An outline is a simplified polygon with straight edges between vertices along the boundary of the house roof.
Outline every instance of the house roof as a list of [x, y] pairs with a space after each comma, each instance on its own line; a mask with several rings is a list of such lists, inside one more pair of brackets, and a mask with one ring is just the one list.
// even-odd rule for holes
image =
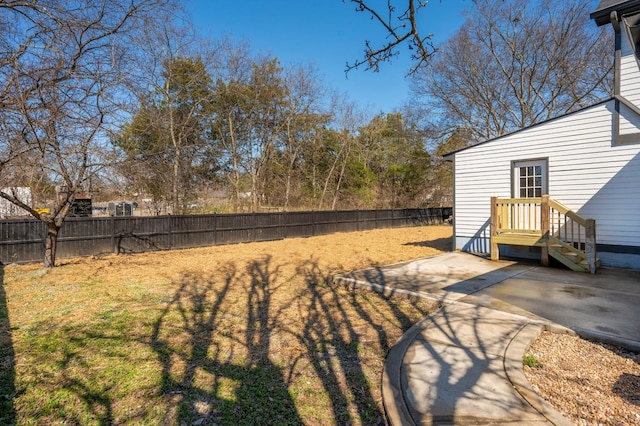
[[443, 158], [448, 161], [452, 160], [457, 153], [482, 145], [519, 133], [523, 131], [531, 129], [545, 124], [580, 112], [593, 108], [606, 103], [615, 99], [614, 97], [610, 98], [572, 112], [555, 117], [537, 123], [494, 138], [486, 140], [470, 146], [463, 148], [457, 150], [443, 155]]
[[[602, 0], [596, 10], [590, 14], [590, 17], [595, 20], [598, 26], [611, 23], [610, 16], [611, 12], [616, 11], [620, 17], [626, 13], [640, 11], [640, 0]], [[567, 116], [609, 102], [615, 98], [610, 98], [590, 106], [534, 124], [501, 136], [480, 142], [474, 145], [470, 146], [448, 153], [442, 157], [446, 160], [452, 160], [457, 153], [512, 135]]]
[[610, 23], [610, 16], [611, 12], [616, 11], [619, 17], [626, 13], [640, 10], [640, 0], [602, 0], [596, 10], [590, 14], [590, 17], [595, 20], [596, 24], [599, 26], [605, 25]]

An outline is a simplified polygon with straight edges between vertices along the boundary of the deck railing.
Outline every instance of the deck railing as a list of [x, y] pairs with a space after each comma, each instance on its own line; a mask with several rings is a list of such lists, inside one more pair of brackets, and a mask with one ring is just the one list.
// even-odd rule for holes
[[495, 204], [497, 212], [496, 221], [497, 229], [497, 233], [513, 233], [542, 235], [541, 218], [541, 198], [511, 198], [509, 199], [497, 199]]
[[594, 274], [597, 266], [596, 251], [596, 233], [595, 220], [583, 218], [567, 207], [547, 195], [537, 198], [503, 198], [491, 197], [491, 258], [496, 261], [499, 257], [498, 244], [509, 244], [541, 247], [541, 261], [544, 266], [548, 266], [548, 259], [551, 249], [551, 255], [572, 268], [576, 264]]

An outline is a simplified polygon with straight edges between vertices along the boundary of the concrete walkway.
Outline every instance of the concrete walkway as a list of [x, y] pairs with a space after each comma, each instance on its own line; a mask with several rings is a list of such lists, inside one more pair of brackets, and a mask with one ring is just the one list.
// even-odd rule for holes
[[393, 425], [422, 424], [572, 424], [532, 391], [522, 372], [522, 357], [528, 347], [544, 328], [562, 332], [574, 332], [640, 351], [640, 272], [600, 269], [596, 275], [592, 275], [513, 262], [491, 262], [485, 259], [463, 253], [449, 253], [444, 255], [350, 273], [336, 278], [335, 283], [372, 289], [386, 294], [429, 298], [443, 303], [443, 307], [408, 330], [389, 352], [383, 376], [383, 400], [388, 421]]

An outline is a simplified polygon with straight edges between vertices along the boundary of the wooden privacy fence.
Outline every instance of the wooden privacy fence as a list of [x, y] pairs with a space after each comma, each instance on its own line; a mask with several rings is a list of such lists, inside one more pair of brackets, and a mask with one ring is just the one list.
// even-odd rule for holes
[[[292, 237], [307, 237], [332, 233], [444, 223], [452, 216], [452, 208], [443, 208], [290, 212], [132, 217], [68, 218], [59, 233], [56, 258], [64, 258], [112, 253], [138, 253], [150, 251], [199, 247], [248, 242], [275, 240]], [[34, 262], [43, 260], [46, 226], [40, 221], [33, 219], [0, 220], [0, 263]]]

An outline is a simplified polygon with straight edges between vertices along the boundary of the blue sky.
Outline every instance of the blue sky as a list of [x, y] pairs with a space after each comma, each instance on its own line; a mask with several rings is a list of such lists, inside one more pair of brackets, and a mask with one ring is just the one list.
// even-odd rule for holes
[[[280, 59], [282, 65], [303, 64], [314, 64], [326, 85], [332, 89], [345, 94], [353, 101], [375, 113], [392, 111], [401, 106], [408, 96], [408, 82], [405, 76], [410, 66], [410, 53], [404, 49], [392, 63], [383, 64], [379, 73], [362, 69], [350, 71], [345, 77], [345, 64], [363, 56], [365, 40], [384, 42], [383, 28], [363, 13], [355, 13], [355, 5], [341, 0], [192, 0], [187, 4], [195, 23], [205, 35], [215, 39], [229, 34], [235, 41], [248, 41], [256, 52], [268, 53]], [[471, 5], [471, 0], [430, 0], [428, 5], [419, 13], [419, 29], [421, 33], [432, 33], [437, 44], [444, 41], [463, 23], [462, 10]], [[387, 0], [371, 0], [372, 5], [376, 3], [385, 6]]]

